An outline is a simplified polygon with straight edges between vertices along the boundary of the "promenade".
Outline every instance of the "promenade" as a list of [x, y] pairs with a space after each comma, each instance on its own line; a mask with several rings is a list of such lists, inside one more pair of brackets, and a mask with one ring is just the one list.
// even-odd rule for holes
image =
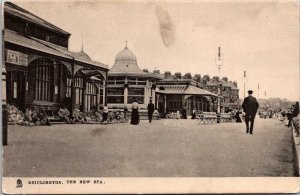
[[208, 125], [197, 125], [194, 120], [173, 120], [161, 119], [150, 124], [146, 121], [141, 121], [141, 125], [135, 126], [128, 124], [94, 125], [59, 125], [39, 127], [9, 126], [9, 141], [8, 146], [4, 146], [3, 163], [4, 176], [33, 177], [156, 177], [246, 177], [257, 176], [266, 177], [285, 176], [292, 177], [295, 173], [293, 162], [293, 143], [292, 130], [281, 124], [279, 120], [269, 119], [257, 119], [253, 135], [246, 134], [244, 123], [228, 123]]

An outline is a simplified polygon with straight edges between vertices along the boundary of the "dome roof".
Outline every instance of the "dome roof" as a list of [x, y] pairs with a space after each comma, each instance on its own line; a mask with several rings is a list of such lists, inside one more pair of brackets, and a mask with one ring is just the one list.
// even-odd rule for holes
[[143, 73], [143, 71], [139, 68], [137, 64], [137, 60], [135, 54], [128, 49], [127, 46], [117, 54], [115, 59], [115, 63], [113, 67], [111, 68], [109, 72], [112, 73]]
[[116, 55], [115, 62], [125, 61], [126, 62], [133, 62], [137, 63], [137, 60], [135, 54], [128, 49], [126, 45], [126, 47], [124, 49], [117, 53], [119, 54]]
[[87, 61], [91, 61], [91, 58], [83, 51], [79, 52], [76, 52], [77, 57], [78, 57]]

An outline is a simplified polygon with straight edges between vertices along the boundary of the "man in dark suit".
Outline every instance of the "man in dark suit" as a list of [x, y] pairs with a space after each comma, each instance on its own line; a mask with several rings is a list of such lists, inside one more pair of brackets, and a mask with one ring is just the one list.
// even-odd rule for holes
[[254, 121], [257, 110], [259, 107], [259, 105], [255, 97], [252, 96], [253, 92], [254, 91], [250, 90], [248, 92], [248, 97], [245, 98], [243, 103], [242, 106], [244, 111], [246, 115], [245, 114], [246, 129], [246, 133], [248, 133], [249, 131], [249, 122], [251, 122], [250, 128], [250, 134], [254, 133], [253, 132]]
[[148, 112], [149, 123], [151, 123], [152, 119], [152, 117], [154, 110], [154, 103], [153, 105], [152, 100], [150, 100], [150, 101], [147, 108]]

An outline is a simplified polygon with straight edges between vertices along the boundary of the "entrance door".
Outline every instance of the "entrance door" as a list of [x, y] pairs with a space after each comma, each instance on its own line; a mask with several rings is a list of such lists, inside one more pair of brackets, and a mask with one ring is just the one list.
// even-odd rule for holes
[[7, 74], [7, 100], [9, 104], [15, 105], [15, 106], [23, 111], [27, 110], [26, 109], [26, 72], [18, 71], [8, 71]]

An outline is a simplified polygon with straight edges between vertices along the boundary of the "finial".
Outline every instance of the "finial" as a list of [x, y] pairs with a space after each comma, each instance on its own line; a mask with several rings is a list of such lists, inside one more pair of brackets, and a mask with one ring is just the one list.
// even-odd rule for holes
[[83, 53], [84, 52], [83, 45], [83, 34], [82, 37], [82, 43], [81, 52]]
[[126, 39], [125, 46], [126, 50], [127, 48], [128, 41]]

